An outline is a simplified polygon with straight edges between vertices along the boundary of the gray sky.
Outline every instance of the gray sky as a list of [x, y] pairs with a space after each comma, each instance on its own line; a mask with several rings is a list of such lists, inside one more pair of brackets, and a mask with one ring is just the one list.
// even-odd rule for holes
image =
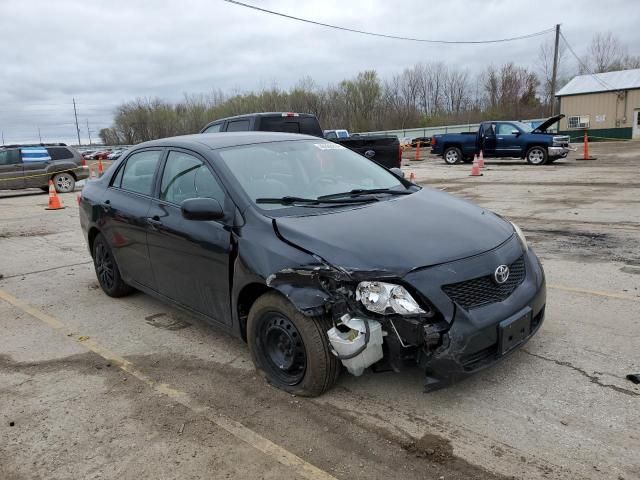
[[[86, 119], [90, 124], [94, 141], [100, 128], [110, 125], [115, 105], [142, 96], [157, 96], [173, 101], [186, 93], [205, 93], [216, 89], [240, 91], [276, 85], [286, 89], [308, 74], [320, 85], [336, 82], [365, 69], [376, 69], [384, 79], [419, 61], [442, 61], [477, 72], [489, 65], [511, 61], [524, 66], [535, 66], [540, 44], [553, 35], [500, 44], [445, 46], [377, 38], [310, 25], [249, 10], [217, 0], [0, 0], [0, 39], [2, 63], [0, 70], [0, 127], [7, 143], [37, 141], [40, 126], [43, 140], [76, 143], [72, 97], [76, 97], [82, 142], [87, 142]], [[389, 0], [348, 1], [344, 0], [245, 0], [255, 5], [309, 19], [380, 33], [449, 40], [481, 40], [515, 36], [540, 31], [561, 22], [563, 32], [578, 54], [583, 55], [594, 31], [612, 31], [634, 56], [640, 54], [640, 2], [633, 0], [560, 0], [549, 2], [510, 0], [457, 1]]]

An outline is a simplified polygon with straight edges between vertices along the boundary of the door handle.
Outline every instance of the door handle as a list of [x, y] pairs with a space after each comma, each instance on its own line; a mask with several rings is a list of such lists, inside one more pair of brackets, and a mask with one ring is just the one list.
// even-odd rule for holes
[[110, 200], [107, 200], [103, 202], [101, 206], [104, 211], [107, 212], [111, 210], [111, 204]]
[[157, 229], [157, 227], [161, 226], [162, 224], [162, 222], [158, 216], [153, 216], [155, 217], [148, 217], [147, 216], [146, 221], [152, 228]]
[[502, 140], [505, 138], [501, 137], [497, 137], [497, 140]]

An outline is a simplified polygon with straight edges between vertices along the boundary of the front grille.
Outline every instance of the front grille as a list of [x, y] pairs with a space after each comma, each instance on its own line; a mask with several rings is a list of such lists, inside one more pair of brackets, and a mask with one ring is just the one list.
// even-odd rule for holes
[[506, 299], [523, 281], [526, 273], [525, 268], [524, 255], [509, 266], [510, 273], [507, 281], [502, 286], [495, 283], [490, 275], [443, 286], [443, 291], [456, 303], [467, 310], [502, 301]]

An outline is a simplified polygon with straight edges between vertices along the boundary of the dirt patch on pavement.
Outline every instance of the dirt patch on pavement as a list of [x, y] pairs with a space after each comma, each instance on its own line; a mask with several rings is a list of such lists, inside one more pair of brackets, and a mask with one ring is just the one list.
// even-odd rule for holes
[[30, 237], [45, 236], [55, 234], [56, 232], [47, 229], [41, 228], [36, 228], [29, 230], [0, 230], [0, 239], [7, 238], [26, 237]]
[[169, 384], [188, 393], [199, 402], [242, 423], [266, 437], [339, 478], [438, 478], [443, 475], [447, 480], [465, 479], [501, 479], [505, 477], [493, 474], [456, 456], [449, 441], [443, 437], [428, 432], [418, 440], [394, 427], [384, 427], [374, 418], [369, 419], [364, 413], [339, 408], [323, 401], [293, 396], [268, 385], [257, 371], [193, 357], [177, 357], [173, 354], [169, 357], [157, 355], [129, 357], [131, 361], [160, 382]]
[[566, 259], [570, 258], [582, 261], [611, 262], [620, 262], [631, 265], [640, 265], [640, 247], [636, 242], [626, 238], [623, 232], [610, 233], [594, 232], [556, 228], [545, 228], [527, 227], [525, 231], [527, 238], [535, 247], [536, 251], [545, 256], [552, 255]]

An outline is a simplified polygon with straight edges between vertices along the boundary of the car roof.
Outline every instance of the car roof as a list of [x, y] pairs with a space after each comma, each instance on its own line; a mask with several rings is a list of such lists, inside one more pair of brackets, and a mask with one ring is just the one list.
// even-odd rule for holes
[[245, 131], [247, 132], [227, 132], [195, 134], [189, 135], [170, 137], [146, 142], [136, 145], [135, 149], [150, 147], [166, 147], [170, 146], [188, 148], [200, 150], [212, 150], [236, 146], [285, 141], [316, 140], [314, 141], [322, 140], [317, 137], [308, 135], [277, 132]]

